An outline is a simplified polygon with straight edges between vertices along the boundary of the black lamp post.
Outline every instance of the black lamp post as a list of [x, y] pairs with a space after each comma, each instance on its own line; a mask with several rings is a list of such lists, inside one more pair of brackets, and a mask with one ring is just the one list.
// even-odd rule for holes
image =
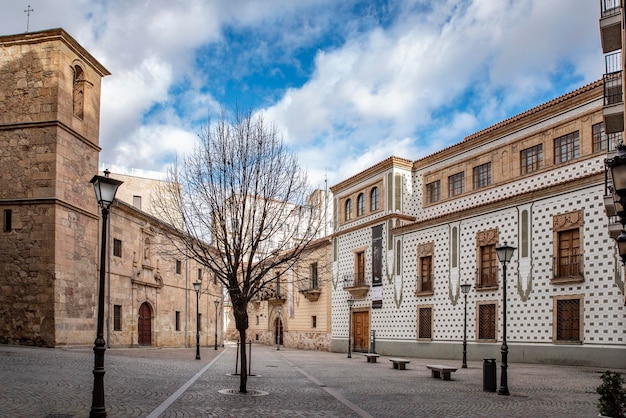
[[277, 351], [280, 351], [280, 346], [281, 340], [280, 342], [281, 336], [280, 338], [281, 328], [281, 319], [282, 307], [278, 305], [277, 310], [278, 315], [277, 326], [277, 332], [276, 339], [277, 347]]
[[123, 182], [108, 177], [110, 172], [106, 169], [103, 176], [95, 175], [90, 181], [93, 185], [97, 201], [102, 213], [102, 227], [100, 253], [98, 302], [97, 323], [97, 335], [94, 344], [94, 381], [92, 395], [92, 404], [90, 412], [90, 417], [106, 417], [106, 411], [104, 397], [104, 355], [106, 350], [104, 336], [104, 303], [105, 281], [105, 274], [107, 239], [107, 221], [110, 207], [114, 200], [117, 189]]
[[218, 308], [220, 304], [220, 301], [218, 300], [214, 300], [215, 310], [215, 337], [214, 350], [216, 350], [218, 349], [217, 344], [217, 338], [218, 334], [217, 330], [218, 322]]
[[196, 293], [196, 348], [196, 355], [195, 360], [201, 360], [200, 351], [200, 338], [199, 303], [199, 296], [201, 288], [201, 282], [193, 282], [193, 286]]
[[505, 240], [504, 245], [496, 248], [497, 255], [499, 260], [503, 266], [503, 281], [502, 279], [503, 287], [503, 341], [501, 349], [502, 358], [501, 371], [501, 382], [498, 391], [498, 395], [509, 395], [507, 370], [508, 366], [507, 360], [508, 354], [508, 347], [506, 338], [507, 324], [507, 312], [506, 303], [507, 299], [506, 284], [506, 266], [511, 260], [513, 253], [516, 248], [508, 245]]
[[462, 292], [464, 296], [464, 324], [463, 347], [463, 351], [462, 368], [467, 368], [467, 356], [466, 358], [467, 350], [467, 295], [471, 288], [471, 284], [465, 283], [460, 286]]
[[352, 307], [354, 303], [354, 300], [355, 299], [351, 298], [347, 300], [347, 301], [349, 308], [349, 316], [348, 321], [349, 319], [348, 340], [348, 353], [347, 358], [351, 358], [351, 347], [352, 343], [351, 342], [352, 332], [351, 328], [352, 318]]

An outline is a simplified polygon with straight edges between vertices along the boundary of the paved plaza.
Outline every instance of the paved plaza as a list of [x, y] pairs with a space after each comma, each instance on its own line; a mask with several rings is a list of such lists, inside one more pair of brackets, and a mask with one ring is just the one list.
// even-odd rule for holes
[[[453, 373], [451, 382], [432, 378], [426, 364], [461, 365], [458, 361], [411, 358], [406, 370], [395, 370], [386, 356], [380, 357], [377, 363], [368, 363], [361, 354], [355, 352], [350, 360], [346, 354], [298, 350], [252, 345], [251, 376], [248, 381], [249, 391], [265, 393], [260, 396], [223, 394], [224, 389], [239, 389], [239, 377], [235, 375], [236, 345], [227, 344], [224, 348], [202, 347], [200, 360], [195, 360], [195, 348], [183, 349], [140, 348], [107, 350], [105, 360], [105, 397], [108, 417], [451, 417], [598, 417], [596, 389], [602, 369], [587, 367], [553, 366], [509, 363], [509, 397], [483, 391], [483, 362], [468, 362], [468, 368]], [[91, 404], [93, 353], [90, 349], [49, 349], [0, 345], [0, 417], [57, 418], [88, 417]]]

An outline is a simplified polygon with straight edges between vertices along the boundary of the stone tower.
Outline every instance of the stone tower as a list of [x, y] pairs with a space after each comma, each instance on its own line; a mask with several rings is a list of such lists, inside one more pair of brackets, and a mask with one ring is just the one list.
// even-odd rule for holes
[[98, 257], [99, 213], [89, 179], [98, 172], [100, 95], [101, 81], [109, 72], [67, 33], [62, 28], [0, 37], [0, 223], [0, 343], [26, 344], [52, 346], [92, 344], [95, 334], [95, 323]]

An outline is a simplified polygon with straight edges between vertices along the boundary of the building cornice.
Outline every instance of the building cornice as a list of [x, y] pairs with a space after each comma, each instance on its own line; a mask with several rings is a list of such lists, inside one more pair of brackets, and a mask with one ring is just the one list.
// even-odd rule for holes
[[408, 170], [412, 170], [412, 161], [410, 160], [394, 156], [391, 156], [386, 159], [337, 184], [330, 187], [331, 192], [336, 195], [337, 194], [374, 176], [378, 175], [393, 168], [400, 168]]
[[84, 48], [70, 35], [63, 28], [56, 28], [41, 31], [10, 35], [4, 36], [0, 36], [0, 46], [5, 46], [29, 44], [33, 44], [51, 41], [60, 40], [77, 55], [91, 66], [102, 77], [112, 74]]
[[389, 220], [395, 219], [410, 222], [415, 222], [416, 217], [398, 213], [393, 213], [384, 216], [375, 218], [371, 220], [342, 230], [334, 233], [331, 238], [333, 238], [369, 227], [372, 227], [379, 224], [387, 222]]

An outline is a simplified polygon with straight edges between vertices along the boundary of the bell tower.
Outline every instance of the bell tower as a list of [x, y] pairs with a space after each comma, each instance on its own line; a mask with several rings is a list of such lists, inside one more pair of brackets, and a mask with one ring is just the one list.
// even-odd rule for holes
[[0, 37], [0, 182], [0, 211], [2, 225], [0, 231], [0, 343], [58, 346], [69, 344], [92, 344], [94, 335], [99, 215], [89, 179], [98, 172], [101, 79], [111, 73], [62, 28]]

